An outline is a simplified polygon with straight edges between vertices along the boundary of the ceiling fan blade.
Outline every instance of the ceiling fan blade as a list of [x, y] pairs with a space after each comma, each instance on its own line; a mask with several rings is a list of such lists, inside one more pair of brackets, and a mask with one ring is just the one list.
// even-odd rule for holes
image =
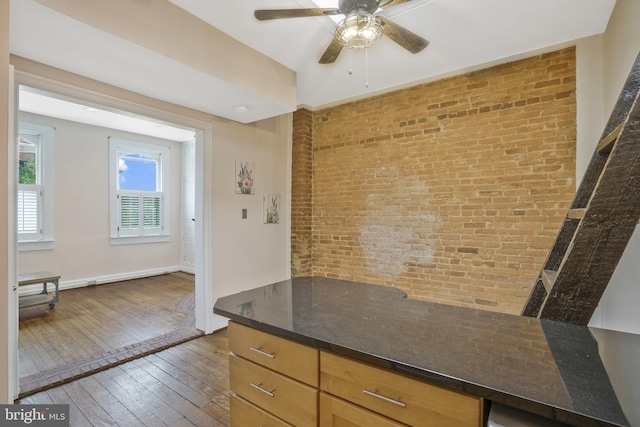
[[429, 45], [429, 41], [423, 38], [383, 16], [377, 15], [377, 16], [384, 24], [384, 35], [388, 37], [395, 42], [410, 52], [415, 54], [421, 51]]
[[380, 2], [380, 7], [383, 8], [388, 8], [401, 4], [402, 4], [407, 2], [411, 0], [384, 0]]
[[333, 37], [331, 42], [327, 48], [318, 62], [321, 64], [329, 64], [335, 62], [343, 47], [335, 37]]
[[309, 8], [307, 9], [287, 9], [265, 10], [254, 10], [254, 16], [259, 20], [268, 20], [290, 18], [334, 15], [338, 14], [338, 9], [332, 8]]

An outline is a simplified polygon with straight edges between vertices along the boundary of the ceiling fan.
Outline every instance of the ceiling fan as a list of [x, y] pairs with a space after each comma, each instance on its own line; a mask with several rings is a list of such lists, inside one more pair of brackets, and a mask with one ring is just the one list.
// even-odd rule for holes
[[270, 20], [288, 18], [341, 15], [346, 16], [338, 25], [335, 36], [318, 62], [322, 64], [329, 64], [335, 62], [343, 47], [360, 48], [369, 47], [379, 39], [383, 34], [413, 54], [418, 53], [428, 46], [429, 41], [377, 13], [379, 8], [389, 8], [411, 0], [340, 0], [337, 8], [313, 8], [262, 10], [255, 10], [254, 15], [258, 20]]

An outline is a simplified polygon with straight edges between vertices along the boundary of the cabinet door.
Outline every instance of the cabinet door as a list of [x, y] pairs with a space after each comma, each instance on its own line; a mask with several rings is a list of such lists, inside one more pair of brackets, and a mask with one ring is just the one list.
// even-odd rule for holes
[[231, 427], [245, 427], [250, 426], [273, 427], [292, 427], [292, 426], [266, 412], [235, 395], [230, 396], [230, 415]]
[[445, 427], [478, 427], [482, 421], [483, 400], [480, 398], [414, 379], [397, 373], [323, 351], [321, 355], [321, 390], [391, 418], [412, 426]]
[[229, 322], [229, 350], [233, 353], [261, 365], [317, 388], [319, 384], [319, 351], [314, 348], [282, 338], [264, 332], [233, 322]]
[[237, 356], [230, 355], [230, 389], [244, 399], [288, 422], [299, 427], [316, 426], [318, 410], [318, 390]]
[[363, 426], [372, 427], [405, 427], [405, 425], [396, 422], [367, 410], [333, 397], [324, 393], [320, 393], [319, 403], [320, 405], [320, 427], [359, 427]]

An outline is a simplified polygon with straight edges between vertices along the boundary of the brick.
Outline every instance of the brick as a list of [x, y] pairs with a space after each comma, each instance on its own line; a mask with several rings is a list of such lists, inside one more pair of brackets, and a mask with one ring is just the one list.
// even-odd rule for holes
[[575, 97], [575, 48], [568, 48], [546, 54], [317, 111], [300, 110], [294, 114], [292, 188], [292, 275], [317, 275], [398, 286], [412, 298], [518, 314], [522, 308], [575, 193], [576, 102]]

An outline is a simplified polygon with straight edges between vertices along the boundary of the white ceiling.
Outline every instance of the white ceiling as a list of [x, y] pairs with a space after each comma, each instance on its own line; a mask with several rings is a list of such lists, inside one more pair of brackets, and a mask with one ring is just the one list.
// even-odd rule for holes
[[25, 112], [67, 120], [111, 129], [115, 129], [180, 142], [186, 142], [195, 140], [195, 132], [191, 129], [186, 129], [170, 125], [166, 123], [125, 112], [109, 110], [104, 107], [42, 91], [20, 85], [19, 95], [19, 110]]
[[[604, 32], [616, 0], [413, 0], [380, 12], [399, 24], [429, 40], [431, 44], [422, 52], [412, 55], [386, 37], [368, 50], [366, 59], [363, 51], [344, 49], [334, 64], [320, 65], [317, 61], [333, 36], [336, 24], [329, 16], [259, 21], [252, 16], [255, 9], [317, 7], [311, 0], [169, 0], [177, 5], [247, 45], [297, 72], [297, 104], [316, 109], [503, 62], [570, 44], [578, 39]], [[51, 10], [33, 0], [11, 0], [11, 53], [153, 97], [245, 123], [268, 117], [269, 113], [254, 103], [261, 101], [242, 88], [235, 87], [150, 51]], [[244, 113], [236, 111], [237, 105], [250, 105], [249, 111]], [[174, 79], [179, 74], [185, 78]], [[282, 114], [281, 110], [270, 114]]]

